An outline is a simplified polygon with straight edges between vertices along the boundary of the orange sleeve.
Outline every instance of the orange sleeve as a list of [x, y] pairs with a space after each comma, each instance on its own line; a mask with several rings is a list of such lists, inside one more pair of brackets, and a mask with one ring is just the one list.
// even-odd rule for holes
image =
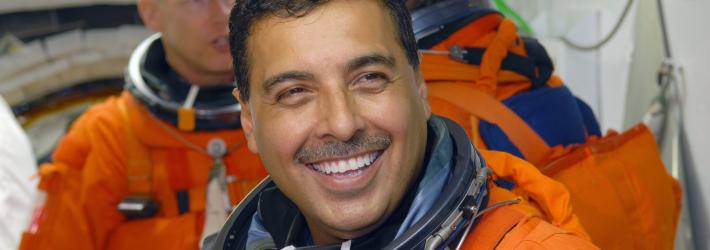
[[31, 225], [23, 234], [19, 249], [27, 250], [36, 249], [94, 249], [91, 240], [87, 236], [89, 232], [88, 225], [81, 206], [78, 202], [80, 195], [81, 171], [60, 162], [42, 165], [39, 172], [42, 177], [40, 183], [40, 190], [46, 192], [46, 199], [37, 205], [33, 213]]
[[538, 218], [532, 218], [520, 223], [515, 227], [504, 237], [496, 248], [497, 249], [561, 249], [600, 249], [589, 241], [562, 229], [554, 226]]
[[53, 162], [42, 166], [39, 172], [41, 178], [39, 189], [46, 192], [46, 200], [36, 208], [32, 224], [24, 234], [19, 249], [76, 249], [80, 250], [103, 249], [105, 240], [110, 230], [123, 220], [115, 207], [121, 193], [116, 191], [121, 189], [119, 175], [122, 164], [119, 157], [108, 149], [115, 146], [116, 133], [103, 117], [111, 114], [107, 110], [110, 102], [93, 107], [81, 115], [58, 145], [53, 155]]
[[94, 245], [97, 249], [105, 249], [111, 231], [127, 219], [117, 210], [117, 205], [128, 193], [125, 164], [125, 150], [123, 146], [121, 122], [120, 117], [103, 116], [97, 119], [94, 129], [90, 135], [90, 139], [93, 143], [91, 152], [88, 156], [84, 169], [82, 179], [81, 197], [80, 202], [84, 209]]
[[41, 165], [39, 169], [40, 182], [39, 190], [46, 193], [46, 198], [38, 203], [33, 213], [31, 225], [23, 234], [19, 249], [93, 249], [92, 241], [86, 236], [89, 234], [88, 225], [81, 206], [79, 202], [81, 190], [81, 174], [86, 154], [90, 149], [86, 134], [86, 125], [87, 117], [83, 115], [73, 124], [69, 132], [62, 138], [53, 154], [54, 162]]

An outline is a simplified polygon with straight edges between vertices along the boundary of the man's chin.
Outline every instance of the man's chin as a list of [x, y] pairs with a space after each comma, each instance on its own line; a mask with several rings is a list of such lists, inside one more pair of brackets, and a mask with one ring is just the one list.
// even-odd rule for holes
[[393, 209], [390, 209], [390, 201], [383, 199], [377, 199], [377, 195], [373, 196], [364, 196], [357, 200], [351, 200], [347, 202], [342, 201], [338, 202], [334, 201], [324, 207], [320, 207], [323, 209], [316, 215], [322, 225], [332, 233], [342, 239], [353, 239], [367, 234], [378, 228], [389, 216]]
[[370, 214], [352, 214], [345, 216], [341, 215], [337, 217], [329, 219], [330, 220], [324, 223], [330, 234], [335, 235], [337, 238], [345, 240], [354, 239], [365, 235], [374, 231], [385, 221], [386, 217], [384, 211], [383, 211], [378, 215], [374, 213]]

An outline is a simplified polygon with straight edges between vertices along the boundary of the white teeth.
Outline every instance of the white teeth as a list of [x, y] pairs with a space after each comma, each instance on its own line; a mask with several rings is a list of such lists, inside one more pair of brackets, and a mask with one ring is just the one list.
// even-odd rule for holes
[[317, 163], [311, 165], [314, 169], [320, 172], [327, 174], [344, 173], [350, 171], [359, 169], [370, 165], [376, 158], [378, 153], [374, 152], [369, 154], [352, 158], [334, 161]]
[[360, 167], [362, 165], [358, 165], [357, 160], [356, 158], [350, 158], [348, 161], [348, 168], [351, 169], [356, 169]]
[[344, 170], [348, 168], [348, 163], [342, 160], [338, 162], [338, 168], [334, 171], [337, 173], [341, 173], [346, 171]]

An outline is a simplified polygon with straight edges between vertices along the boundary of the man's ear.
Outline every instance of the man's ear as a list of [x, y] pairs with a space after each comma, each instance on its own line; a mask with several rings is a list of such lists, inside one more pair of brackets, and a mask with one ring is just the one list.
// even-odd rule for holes
[[428, 91], [425, 80], [423, 78], [422, 73], [418, 71], [417, 73], [416, 84], [417, 90], [427, 118], [429, 118], [430, 117], [432, 113], [430, 104], [428, 100]]
[[258, 153], [258, 148], [254, 136], [254, 125], [250, 108], [247, 102], [242, 98], [240, 93], [238, 89], [234, 88], [233, 92], [233, 96], [238, 100], [241, 106], [241, 111], [240, 116], [241, 126], [247, 140], [247, 144], [249, 149], [254, 153]]
[[159, 5], [162, 4], [158, 2], [162, 0], [138, 0], [137, 5], [138, 11], [145, 26], [151, 30], [157, 32], [162, 32], [162, 22], [160, 14], [160, 10]]

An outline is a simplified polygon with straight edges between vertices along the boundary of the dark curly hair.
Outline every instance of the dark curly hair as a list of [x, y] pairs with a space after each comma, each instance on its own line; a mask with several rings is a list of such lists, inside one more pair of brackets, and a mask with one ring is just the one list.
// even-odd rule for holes
[[[318, 7], [330, 2], [330, 0], [245, 0], [237, 2], [231, 12], [229, 25], [230, 31], [229, 38], [236, 82], [235, 84], [240, 93], [242, 100], [249, 101], [249, 76], [250, 66], [248, 62], [247, 43], [247, 39], [251, 32], [254, 24], [262, 18], [271, 16], [282, 18], [299, 18], [305, 16]], [[419, 60], [417, 52], [416, 41], [412, 30], [411, 17], [407, 8], [404, 0], [380, 0], [382, 6], [388, 10], [398, 31], [401, 43], [407, 55], [409, 63], [415, 68], [419, 68]]]
[[[405, 0], [405, 2], [408, 2], [409, 8], [411, 11], [415, 11], [441, 2], [451, 1], [453, 0], [408, 0], [410, 1]], [[469, 2], [469, 6], [473, 7], [486, 8], [491, 8], [492, 6], [490, 2], [492, 0], [466, 0]], [[465, 0], [461, 0], [459, 1], [463, 1]]]

